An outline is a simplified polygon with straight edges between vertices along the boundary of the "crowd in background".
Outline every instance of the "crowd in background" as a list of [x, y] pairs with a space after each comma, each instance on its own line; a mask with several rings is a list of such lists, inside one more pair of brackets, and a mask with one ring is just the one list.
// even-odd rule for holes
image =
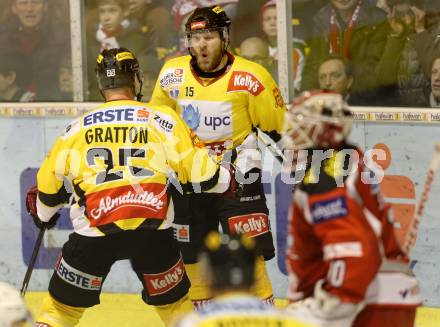
[[[343, 94], [351, 105], [424, 107], [440, 107], [440, 2], [429, 0], [293, 0], [292, 31], [294, 88], [297, 92], [317, 88], [331, 89]], [[86, 57], [84, 61], [84, 72], [87, 77], [85, 101], [102, 101], [97, 89], [93, 68], [97, 53], [103, 48], [126, 47], [132, 50], [139, 59], [145, 75], [144, 100], [148, 100], [161, 66], [167, 59], [188, 53], [184, 40], [184, 25], [187, 17], [197, 6], [222, 5], [233, 22], [231, 29], [231, 51], [264, 66], [277, 79], [277, 21], [276, 0], [84, 0], [84, 26]], [[4, 9], [0, 15], [0, 101], [73, 101], [69, 4], [69, 0], [0, 0]]]

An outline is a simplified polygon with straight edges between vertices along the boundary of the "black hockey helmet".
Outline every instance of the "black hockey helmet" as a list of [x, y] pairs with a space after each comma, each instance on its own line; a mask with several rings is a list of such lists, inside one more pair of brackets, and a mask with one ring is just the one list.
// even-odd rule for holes
[[[117, 88], [132, 88], [136, 96], [138, 101], [140, 101], [142, 97], [141, 93], [143, 81], [143, 74], [137, 59], [131, 51], [125, 48], [114, 48], [110, 49], [105, 49], [97, 56], [97, 64], [95, 70], [100, 91]], [[138, 93], [135, 89], [135, 82], [134, 77], [136, 77], [140, 85]]]
[[246, 235], [229, 236], [225, 234], [221, 235], [217, 232], [213, 231], [206, 236], [200, 255], [200, 261], [208, 279], [210, 279], [211, 287], [216, 290], [231, 289], [238, 289], [249, 288], [254, 284], [255, 262], [256, 258], [255, 241]]
[[206, 31], [213, 31], [215, 30], [219, 32], [220, 36], [226, 44], [226, 47], [229, 43], [229, 27], [231, 23], [231, 19], [227, 15], [223, 8], [221, 6], [215, 5], [215, 6], [196, 8], [190, 16], [187, 21], [185, 25], [185, 39], [187, 47], [189, 47], [191, 35], [192, 33]]

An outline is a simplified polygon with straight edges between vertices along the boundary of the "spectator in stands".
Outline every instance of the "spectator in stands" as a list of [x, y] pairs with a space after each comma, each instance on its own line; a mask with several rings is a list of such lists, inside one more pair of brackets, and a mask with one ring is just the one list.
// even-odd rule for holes
[[[260, 16], [261, 28], [263, 34], [263, 38], [268, 42], [270, 55], [272, 57], [276, 60], [278, 60], [277, 31], [277, 21], [276, 0], [268, 0], [261, 8]], [[305, 51], [305, 44], [303, 40], [293, 37], [293, 69], [294, 87], [299, 91], [301, 83], [301, 77], [305, 59], [304, 55]]]
[[0, 58], [0, 62], [7, 59], [3, 56], [6, 52], [13, 57], [22, 57], [21, 65], [25, 68], [27, 77], [29, 77], [25, 90], [34, 92], [38, 101], [45, 101], [52, 100], [54, 95], [58, 88], [57, 81], [57, 73], [58, 64], [61, 59], [59, 54], [67, 50], [70, 54], [70, 33], [66, 28], [66, 24], [55, 20], [56, 16], [52, 15], [53, 9], [48, 0], [12, 0], [10, 5], [8, 18], [4, 23], [0, 25], [0, 51], [3, 55]]
[[161, 66], [162, 66], [158, 59], [153, 55], [143, 55], [138, 57], [138, 61], [141, 68], [143, 72], [144, 78], [142, 89], [142, 94], [143, 96], [142, 101], [149, 102], [159, 73]]
[[159, 60], [163, 59], [168, 53], [176, 51], [176, 47], [178, 38], [178, 33], [173, 24], [172, 8], [159, 1], [153, 2], [148, 8], [144, 17], [144, 28], [148, 35], [148, 42], [151, 42], [152, 50]]
[[323, 60], [318, 69], [318, 73], [319, 89], [330, 90], [341, 94], [350, 105], [361, 105], [362, 101], [360, 95], [350, 93], [353, 82], [352, 68], [349, 60], [341, 56], [329, 56]]
[[[310, 47], [310, 53], [307, 59], [302, 78], [302, 90], [315, 89], [319, 86], [316, 76], [319, 63], [330, 54], [335, 55], [340, 55], [352, 61], [354, 79], [352, 88], [352, 92], [364, 94], [369, 91], [373, 96], [381, 86], [386, 85], [390, 80], [388, 65], [393, 62], [400, 48], [395, 49], [398, 44], [393, 38], [389, 37], [390, 29], [385, 13], [367, 1], [355, 0], [328, 0], [328, 4], [320, 9], [313, 19], [314, 23], [313, 37], [307, 42]], [[375, 104], [376, 98], [371, 95], [371, 104]]]
[[312, 36], [313, 26], [313, 22], [312, 17], [323, 7], [328, 3], [328, 0], [293, 0], [292, 10], [292, 14], [293, 24], [298, 26], [295, 28], [294, 26], [294, 36], [304, 40], [309, 40]]
[[277, 67], [276, 62], [269, 54], [269, 47], [266, 41], [258, 37], [251, 37], [246, 39], [241, 43], [240, 48], [240, 56], [249, 60], [257, 63], [261, 65], [267, 69], [271, 74], [274, 79], [277, 80]]
[[125, 16], [128, 11], [128, 4], [126, 0], [98, 0], [97, 5], [99, 22], [93, 35], [88, 35], [87, 39], [89, 76], [89, 95], [88, 99], [94, 101], [100, 101], [102, 98], [98, 91], [99, 89], [96, 84], [96, 80], [94, 77], [95, 60], [97, 56], [103, 49], [107, 49], [123, 47], [130, 48], [135, 55], [150, 51], [148, 44], [146, 34], [133, 27]]
[[233, 20], [235, 19], [236, 15], [237, 8], [237, 4], [240, 0], [175, 0], [175, 6], [180, 7], [184, 7], [188, 5], [191, 6], [195, 5], [197, 7], [207, 7], [215, 5], [219, 5], [224, 9], [228, 16], [229, 17]]
[[0, 101], [5, 102], [32, 102], [35, 98], [35, 93], [25, 90], [25, 80], [26, 68], [23, 63], [23, 59], [14, 54], [9, 53], [1, 56], [3, 58], [0, 62]]
[[[425, 93], [429, 85], [430, 68], [428, 62], [425, 63], [426, 66], [424, 70], [420, 60], [430, 61], [424, 58], [431, 58], [432, 53], [425, 48], [426, 53], [421, 52], [417, 45], [420, 41], [420, 34], [426, 35], [425, 30], [425, 11], [422, 4], [417, 0], [388, 0], [391, 14], [390, 25], [393, 31], [394, 36], [402, 41], [402, 48], [397, 69], [397, 94], [398, 98], [397, 105], [408, 106], [422, 106], [427, 98]], [[419, 47], [424, 47], [420, 43]]]
[[196, 1], [190, 2], [185, 2], [176, 0], [176, 2], [172, 8], [172, 13], [174, 16], [175, 29], [178, 34], [178, 45], [174, 49], [170, 48], [167, 52], [164, 52], [162, 56], [158, 56], [159, 60], [166, 59], [166, 60], [175, 57], [183, 55], [188, 54], [187, 47], [185, 43], [185, 25], [188, 18], [191, 14], [197, 7]]
[[429, 106], [433, 108], [440, 108], [440, 54], [436, 56], [435, 55], [433, 62], [432, 61], [431, 78], [431, 92], [429, 98]]
[[151, 0], [127, 0], [128, 4], [128, 7], [127, 18], [130, 22], [132, 26], [136, 26], [137, 28], [142, 29], [143, 26], [144, 28], [144, 20], [148, 10], [151, 5], [153, 1]]
[[[420, 105], [420, 101], [412, 102], [410, 101], [416, 98], [419, 99], [427, 96], [421, 91], [428, 86], [431, 74], [432, 62], [432, 57], [440, 51], [440, 16], [430, 11], [437, 10], [440, 14], [440, 9], [430, 8], [431, 3], [426, 3], [426, 6], [415, 12], [415, 17], [421, 19], [420, 27], [415, 33], [411, 43], [408, 41], [408, 52], [413, 55], [406, 62], [401, 60], [401, 65], [399, 85], [399, 91], [404, 95], [408, 94], [405, 99], [408, 101], [409, 105], [416, 106]], [[422, 26], [423, 21], [425, 28]], [[415, 9], [415, 6], [410, 7]]]
[[261, 30], [261, 22], [259, 21], [260, 13], [260, 9], [268, 0], [255, 0], [251, 1], [241, 0], [237, 2], [237, 7], [236, 18], [232, 21], [240, 23], [231, 25], [231, 48], [235, 50], [239, 48], [239, 46], [244, 39], [251, 37], [256, 36], [256, 31]]
[[60, 64], [58, 72], [59, 73], [58, 77], [59, 89], [59, 97], [58, 101], [73, 101], [73, 86], [72, 63], [69, 57], [64, 57]]

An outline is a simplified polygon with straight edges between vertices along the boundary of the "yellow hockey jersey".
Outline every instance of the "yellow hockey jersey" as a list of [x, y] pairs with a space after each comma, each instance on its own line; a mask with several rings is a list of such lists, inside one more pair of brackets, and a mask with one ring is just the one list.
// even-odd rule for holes
[[263, 303], [260, 299], [247, 295], [228, 294], [215, 298], [196, 312], [190, 314], [183, 318], [174, 325], [174, 327], [267, 327], [312, 327], [312, 325], [302, 323], [295, 319], [289, 316], [284, 312], [271, 307]]
[[[237, 148], [243, 144], [246, 149], [256, 148], [256, 138], [252, 132], [256, 127], [272, 136], [281, 133], [286, 109], [280, 92], [276, 84], [268, 72], [260, 65], [240, 57], [228, 54], [229, 58], [228, 66], [224, 74], [216, 78], [203, 79], [198, 76], [190, 64], [191, 56], [183, 56], [172, 59], [165, 63], [161, 71], [154, 90], [151, 101], [152, 103], [166, 105], [174, 108], [183, 119], [191, 130], [195, 132], [205, 144], [218, 153], [226, 149]], [[248, 166], [245, 170], [252, 168]]]
[[229, 172], [209, 156], [207, 150], [197, 144], [198, 140], [190, 135], [190, 131], [174, 110], [165, 106], [157, 106], [130, 100], [120, 100], [106, 103], [76, 119], [68, 125], [63, 135], [59, 137], [40, 168], [37, 177], [38, 190], [37, 211], [41, 220], [48, 221], [60, 207], [66, 203], [66, 183], [74, 190], [74, 200], [70, 213], [75, 232], [88, 236], [99, 236], [134, 229], [162, 229], [170, 227], [172, 222], [172, 215], [167, 215], [169, 207], [169, 198], [167, 192], [170, 172], [174, 172], [184, 189], [192, 182], [200, 183], [201, 189], [224, 193], [229, 183]]

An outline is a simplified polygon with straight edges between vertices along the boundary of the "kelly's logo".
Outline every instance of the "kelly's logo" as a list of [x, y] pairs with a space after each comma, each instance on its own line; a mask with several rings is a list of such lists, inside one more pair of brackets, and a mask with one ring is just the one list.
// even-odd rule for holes
[[183, 262], [181, 258], [174, 266], [167, 270], [167, 271], [155, 274], [144, 274], [143, 277], [150, 296], [153, 296], [163, 294], [167, 292], [176, 286], [180, 283], [183, 277], [185, 272]]
[[229, 228], [232, 235], [237, 234], [242, 234], [246, 233], [250, 236], [255, 236], [263, 234], [269, 231], [269, 222], [268, 215], [263, 213], [254, 213], [256, 214], [251, 214], [232, 217], [228, 219]]
[[257, 96], [265, 89], [263, 85], [255, 76], [250, 73], [241, 71], [234, 71], [231, 76], [229, 82], [227, 92], [236, 91], [246, 91], [250, 93], [255, 96]]

